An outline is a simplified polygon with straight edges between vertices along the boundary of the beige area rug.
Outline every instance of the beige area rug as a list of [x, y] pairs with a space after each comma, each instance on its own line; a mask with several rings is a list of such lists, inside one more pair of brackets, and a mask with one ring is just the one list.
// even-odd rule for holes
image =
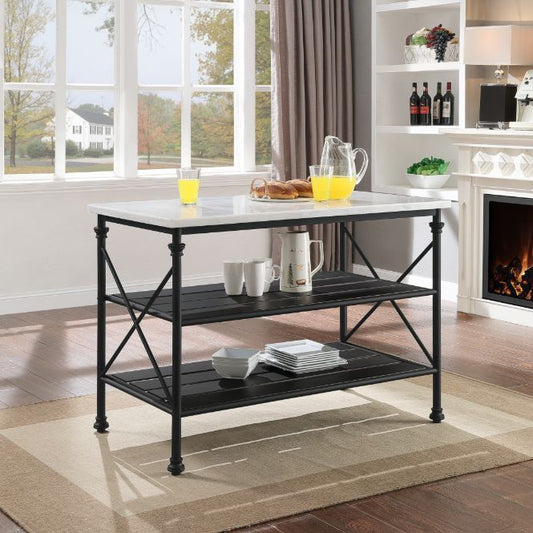
[[168, 475], [170, 416], [117, 391], [108, 394], [110, 433], [101, 436], [92, 431], [95, 403], [94, 397], [75, 398], [0, 411], [0, 507], [28, 532], [180, 532], [193, 533], [212, 532], [247, 525], [413, 485], [527, 460], [533, 456], [533, 398], [450, 374], [445, 374], [443, 404], [447, 421], [435, 425], [427, 419], [431, 403], [431, 377], [423, 377], [185, 418], [183, 446], [187, 472], [177, 478]]

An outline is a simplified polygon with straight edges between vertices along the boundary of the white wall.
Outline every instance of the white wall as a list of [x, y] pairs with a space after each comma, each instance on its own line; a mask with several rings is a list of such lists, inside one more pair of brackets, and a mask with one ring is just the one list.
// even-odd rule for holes
[[[356, 223], [356, 239], [374, 266], [382, 270], [383, 275], [401, 273], [415, 259], [431, 240], [431, 234], [428, 226], [429, 219], [401, 219], [392, 221]], [[356, 144], [363, 147], [370, 152], [371, 144], [371, 104], [372, 100], [371, 77], [371, 0], [353, 0], [353, 14], [352, 27], [354, 40], [356, 108], [355, 133]], [[458, 254], [458, 211], [455, 202], [452, 209], [443, 211], [443, 220], [446, 224], [442, 238], [442, 266], [443, 296], [449, 299], [455, 298], [456, 293]], [[429, 283], [431, 276], [431, 262], [427, 257], [413, 273], [420, 277], [415, 280], [418, 284]], [[399, 106], [408, 100], [409, 95], [408, 88], [398, 87]], [[364, 190], [370, 190], [370, 167], [360, 188]]]
[[531, 24], [533, 21], [533, 2], [529, 0], [470, 0], [467, 3], [467, 19], [473, 23], [490, 24], [496, 23], [501, 24], [518, 23]]
[[[177, 198], [176, 183], [146, 186], [146, 180], [139, 180], [139, 184], [116, 184], [94, 189], [44, 184], [17, 193], [15, 187], [0, 186], [0, 245], [1, 249], [0, 272], [0, 314], [94, 304], [96, 292], [96, 242], [93, 229], [97, 218], [88, 212], [87, 205], [91, 203], [166, 198]], [[131, 289], [154, 288], [170, 267], [169, 237], [142, 230], [110, 225], [108, 248], [123, 281]], [[221, 281], [222, 260], [263, 256], [268, 253], [270, 240], [268, 229], [245, 232], [189, 236], [183, 238], [186, 245], [183, 261], [185, 282], [191, 284]], [[203, 190], [202, 195], [227, 195], [245, 193], [248, 185], [216, 187]]]

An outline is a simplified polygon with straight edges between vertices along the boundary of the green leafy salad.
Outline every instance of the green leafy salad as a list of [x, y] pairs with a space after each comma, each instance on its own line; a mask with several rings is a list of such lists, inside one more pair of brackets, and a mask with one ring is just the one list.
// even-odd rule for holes
[[436, 175], [441, 175], [445, 174], [450, 162], [432, 156], [428, 158], [424, 158], [420, 161], [413, 164], [407, 169], [407, 173], [410, 174], [425, 175], [429, 176]]

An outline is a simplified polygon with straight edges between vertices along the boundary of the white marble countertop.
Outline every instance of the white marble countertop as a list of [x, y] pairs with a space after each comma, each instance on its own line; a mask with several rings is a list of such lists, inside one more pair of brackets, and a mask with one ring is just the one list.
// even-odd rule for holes
[[92, 204], [88, 206], [90, 212], [129, 221], [169, 228], [185, 228], [219, 226], [219, 225], [277, 221], [300, 219], [305, 223], [306, 219], [324, 218], [349, 215], [379, 214], [451, 208], [451, 201], [386, 194], [355, 191], [349, 200], [336, 200], [325, 203], [311, 201], [298, 203], [289, 201], [261, 202], [252, 200], [247, 196], [219, 197], [199, 198], [197, 206], [182, 206], [178, 198], [174, 199]]

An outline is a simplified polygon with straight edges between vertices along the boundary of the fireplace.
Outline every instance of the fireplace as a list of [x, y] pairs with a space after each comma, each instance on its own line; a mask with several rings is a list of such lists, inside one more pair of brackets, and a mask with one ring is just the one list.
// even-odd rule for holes
[[526, 198], [500, 195], [484, 194], [483, 202], [483, 298], [533, 309], [533, 198]]
[[447, 135], [458, 149], [457, 169], [459, 226], [457, 307], [460, 312], [470, 313], [523, 325], [533, 327], [533, 309], [531, 292], [525, 293], [533, 264], [533, 131], [473, 129], [459, 129], [451, 129]]

